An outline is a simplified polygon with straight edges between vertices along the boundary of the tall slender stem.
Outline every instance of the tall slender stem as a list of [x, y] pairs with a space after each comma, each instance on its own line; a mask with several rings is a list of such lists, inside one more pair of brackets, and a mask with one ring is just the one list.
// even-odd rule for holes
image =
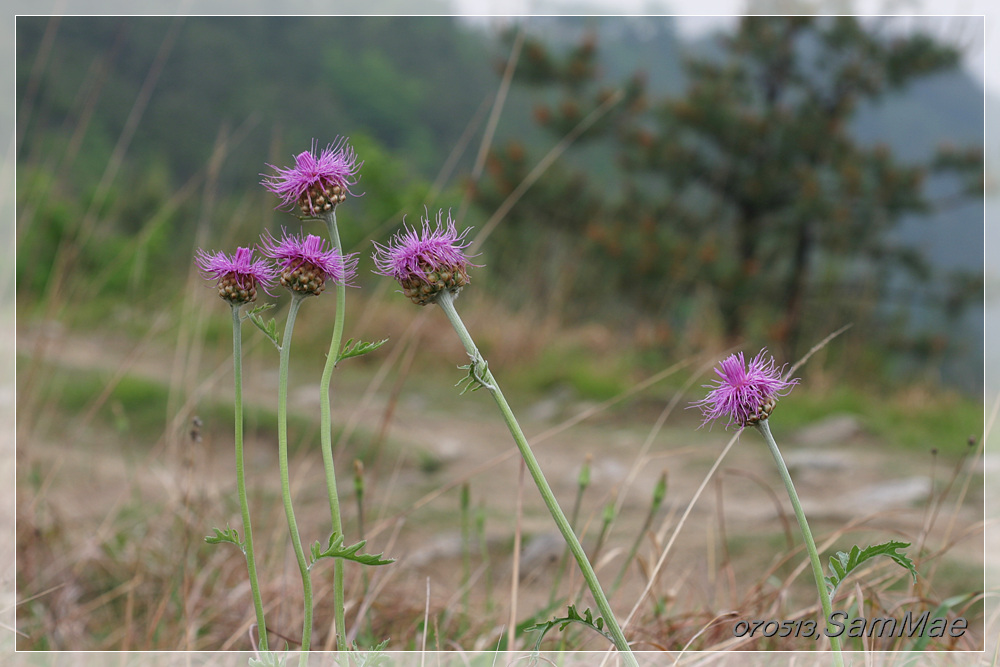
[[[337, 285], [337, 294], [334, 327], [329, 350], [320, 383], [321, 431], [321, 445], [333, 533], [342, 535], [343, 531], [332, 448], [332, 435], [330, 393], [330, 387], [333, 371], [340, 353], [345, 317], [346, 286], [342, 283]], [[346, 640], [343, 561], [334, 558], [334, 604], [335, 628], [338, 651], [347, 651]], [[334, 210], [323, 218], [327, 224], [332, 245], [344, 257]]]
[[[578, 477], [577, 491], [570, 517], [570, 526], [575, 530], [579, 517], [579, 513], [582, 503], [582, 499], [590, 480], [590, 469], [591, 455], [587, 454], [585, 461]], [[557, 567], [550, 592], [549, 603], [550, 607], [554, 605], [564, 571], [568, 562], [569, 554], [568, 544], [563, 552]]]
[[259, 648], [264, 651], [268, 650], [267, 633], [255, 561], [251, 521], [248, 504], [245, 479], [243, 439], [242, 361], [241, 342], [241, 327], [240, 306], [232, 303], [233, 334], [234, 380], [235, 394], [234, 401], [235, 423], [235, 448], [237, 487], [244, 531], [244, 542], [242, 549], [246, 559], [258, 629]]
[[612, 636], [615, 645], [629, 667], [637, 667], [637, 663], [622, 630], [615, 617], [608, 601], [584, 550], [557, 501], [511, 409], [492, 374], [454, 307], [454, 295], [446, 290], [439, 295], [436, 301], [445, 313], [462, 342], [470, 358], [474, 368], [478, 368], [486, 388], [491, 392], [512, 435], [529, 472], [558, 528], [580, 568], [587, 584], [604, 619], [608, 633]]
[[304, 615], [301, 650], [304, 659], [310, 647], [313, 607], [311, 579], [295, 518], [291, 499], [288, 464], [287, 421], [287, 390], [289, 353], [296, 316], [304, 296], [293, 291], [280, 353], [279, 372], [278, 411], [279, 467], [281, 482], [283, 503], [293, 547], [302, 580]]
[[[764, 419], [755, 425], [766, 441], [778, 468], [794, 510], [805, 543], [818, 592], [826, 626], [829, 631], [836, 631], [835, 627], [830, 624], [830, 619], [832, 612], [832, 605], [823, 576], [823, 570], [815, 543], [790, 475], [769, 428], [768, 420]], [[834, 653], [834, 664], [838, 667], [843, 667], [842, 645], [839, 636], [831, 636], [830, 640]]]

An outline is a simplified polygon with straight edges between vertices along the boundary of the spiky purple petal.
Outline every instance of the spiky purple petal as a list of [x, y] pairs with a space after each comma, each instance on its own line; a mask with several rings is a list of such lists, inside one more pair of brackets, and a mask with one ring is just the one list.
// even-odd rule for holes
[[349, 285], [354, 278], [358, 260], [356, 252], [343, 257], [338, 249], [328, 247], [325, 240], [316, 235], [290, 235], [283, 228], [281, 240], [277, 240], [267, 230], [261, 238], [261, 246], [264, 254], [274, 260], [281, 271], [293, 271], [306, 264], [310, 264], [324, 273], [327, 280], [337, 284]]
[[[303, 197], [312, 188], [323, 190], [330, 186], [338, 186], [351, 195], [350, 186], [355, 185], [357, 173], [363, 163], [358, 161], [354, 150], [347, 142], [347, 137], [342, 137], [326, 147], [317, 157], [317, 142], [313, 140], [311, 150], [299, 153], [295, 158], [295, 166], [286, 168], [267, 164], [275, 170], [275, 174], [260, 174], [265, 178], [260, 182], [265, 188], [280, 197], [282, 201], [281, 206], [294, 206], [299, 204]], [[311, 200], [305, 203], [309, 213], [315, 216], [319, 211]]]
[[269, 289], [277, 276], [277, 272], [270, 263], [262, 259], [254, 259], [253, 252], [250, 248], [238, 247], [232, 257], [223, 252], [211, 253], [199, 248], [195, 255], [195, 262], [206, 279], [218, 280], [229, 275], [234, 279], [241, 288], [248, 288], [256, 284], [262, 287], [269, 295], [274, 296]]
[[750, 423], [752, 417], [759, 416], [761, 408], [771, 399], [786, 395], [798, 383], [797, 379], [786, 380], [781, 377], [784, 367], [777, 369], [774, 358], [768, 355], [765, 348], [746, 365], [743, 353], [734, 354], [723, 360], [715, 371], [720, 378], [705, 386], [710, 390], [706, 398], [694, 404], [701, 409], [704, 418], [703, 425], [728, 417], [727, 428], [733, 424], [743, 427]]
[[439, 212], [433, 230], [429, 218], [423, 218], [421, 230], [406, 227], [405, 222], [402, 229], [384, 246], [375, 242], [376, 249], [373, 258], [377, 273], [393, 278], [400, 282], [416, 279], [427, 281], [426, 275], [431, 272], [460, 269], [464, 271], [475, 265], [470, 262], [463, 251], [471, 244], [463, 242], [470, 228], [458, 233], [449, 213], [446, 223], [442, 225], [442, 212]]

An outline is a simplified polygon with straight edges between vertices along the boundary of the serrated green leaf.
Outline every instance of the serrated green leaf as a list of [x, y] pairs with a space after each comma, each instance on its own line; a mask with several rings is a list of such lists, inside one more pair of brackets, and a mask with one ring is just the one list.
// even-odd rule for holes
[[347, 547], [343, 546], [344, 537], [335, 533], [330, 537], [327, 549], [323, 549], [318, 541], [311, 545], [310, 550], [314, 563], [323, 558], [339, 558], [356, 562], [364, 565], [377, 566], [393, 563], [395, 559], [384, 559], [381, 553], [377, 554], [357, 553], [367, 544], [365, 539]]
[[561, 632], [572, 623], [577, 623], [585, 626], [597, 632], [613, 643], [613, 639], [604, 629], [604, 620], [601, 616], [594, 619], [593, 613], [589, 608], [584, 611], [585, 615], [581, 616], [574, 605], [568, 605], [566, 616], [556, 618], [524, 628], [524, 632], [540, 632], [533, 649], [537, 654], [546, 633], [554, 627], [558, 627]]
[[206, 536], [205, 541], [210, 544], [230, 543], [233, 544], [242, 550], [243, 546], [238, 533], [227, 524], [225, 531], [213, 527], [214, 535]]
[[838, 587], [851, 572], [870, 559], [880, 556], [886, 556], [910, 572], [914, 582], [916, 582], [917, 574], [913, 562], [905, 554], [896, 551], [910, 546], [910, 544], [896, 541], [889, 541], [884, 543], [867, 547], [862, 551], [856, 544], [852, 547], [849, 553], [839, 552], [830, 557], [830, 567], [834, 574], [825, 578], [832, 597], [835, 593]]
[[276, 307], [276, 304], [272, 303], [263, 303], [255, 306], [247, 312], [247, 315], [256, 315]]
[[363, 355], [376, 350], [387, 342], [388, 338], [375, 342], [367, 342], [359, 341], [355, 342], [354, 339], [348, 339], [344, 345], [343, 349], [337, 357], [336, 364], [345, 359]]
[[285, 664], [286, 656], [270, 652], [263, 652], [258, 658], [252, 657], [250, 658], [248, 663], [249, 667], [283, 667]]
[[248, 312], [247, 316], [255, 326], [265, 334], [271, 341], [274, 346], [280, 351], [280, 345], [278, 337], [276, 321], [272, 318], [266, 324], [258, 313], [268, 309], [271, 304], [267, 304], [268, 307], [263, 306], [259, 306]]
[[338, 653], [334, 659], [334, 664], [340, 667], [385, 667], [390, 664], [390, 657], [383, 654], [389, 640], [387, 639], [370, 649], [360, 649], [355, 641], [353, 642], [351, 648], [342, 653]]

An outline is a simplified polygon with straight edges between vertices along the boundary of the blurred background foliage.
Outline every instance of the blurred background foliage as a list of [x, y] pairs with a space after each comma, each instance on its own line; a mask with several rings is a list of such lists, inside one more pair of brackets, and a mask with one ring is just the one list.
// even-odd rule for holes
[[[315, 138], [321, 145], [347, 134], [365, 163], [347, 224], [341, 224], [346, 247], [363, 252], [360, 285], [373, 285], [367, 258], [370, 239], [385, 240], [405, 215], [414, 223], [426, 207], [453, 209], [464, 225], [482, 226], [556, 144], [572, 132], [580, 137], [514, 204], [481, 250], [476, 291], [566, 327], [605, 323], [640, 363], [677, 357], [716, 345], [770, 346], [789, 360], [844, 323], [854, 323], [854, 334], [829, 352], [848, 378], [872, 382], [945, 381], [978, 395], [982, 387], [983, 89], [959, 68], [960, 52], [923, 34], [904, 34], [849, 18], [749, 18], [734, 33], [694, 42], [680, 41], [672, 17], [530, 19], [520, 24], [474, 23], [448, 18], [217, 17], [211, 18], [19, 17], [17, 22], [18, 166], [17, 281], [19, 313], [30, 318], [114, 325], [127, 309], [153, 309], [179, 300], [176, 285], [190, 273], [192, 249], [200, 245], [221, 250], [253, 242], [263, 227], [298, 226], [258, 184], [266, 163], [286, 165]], [[513, 81], [481, 179], [472, 175], [487, 116], [512, 50], [518, 52]]]

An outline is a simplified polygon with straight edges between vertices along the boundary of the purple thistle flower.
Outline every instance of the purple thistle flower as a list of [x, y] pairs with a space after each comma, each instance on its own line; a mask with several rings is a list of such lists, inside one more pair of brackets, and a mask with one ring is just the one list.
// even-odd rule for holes
[[269, 295], [274, 296], [269, 289], [277, 276], [276, 270], [266, 261], [253, 259], [253, 250], [239, 246], [231, 257], [223, 252], [211, 253], [199, 248], [195, 255], [195, 262], [206, 279], [216, 279], [220, 297], [233, 304], [243, 304], [256, 300], [256, 287], [260, 285]]
[[463, 250], [471, 244], [463, 242], [470, 228], [458, 233], [449, 213], [446, 223], [442, 225], [442, 212], [439, 211], [434, 229], [430, 228], [430, 219], [422, 219], [422, 230], [404, 227], [384, 246], [375, 242], [376, 250], [372, 256], [376, 267], [376, 273], [396, 279], [401, 285], [406, 296], [419, 305], [426, 305], [433, 302], [439, 293], [446, 289], [456, 293], [469, 282], [467, 270], [474, 265], [467, 258]]
[[295, 157], [295, 167], [283, 168], [268, 164], [276, 173], [271, 175], [261, 174], [265, 179], [260, 183], [283, 200], [280, 206], [292, 207], [298, 205], [304, 215], [313, 217], [330, 212], [350, 194], [350, 186], [356, 184], [356, 175], [362, 163], [357, 161], [356, 153], [347, 143], [347, 138], [338, 138], [336, 142], [329, 145], [317, 156], [317, 144], [314, 139], [310, 151], [303, 151]]
[[354, 277], [357, 265], [357, 254], [342, 256], [337, 248], [328, 248], [326, 240], [314, 235], [289, 235], [283, 228], [281, 241], [277, 240], [267, 232], [261, 237], [261, 244], [264, 254], [276, 262], [281, 284], [291, 290], [308, 294], [318, 295], [322, 292], [328, 280], [339, 285], [348, 285]]
[[714, 384], [703, 385], [710, 390], [706, 398], [693, 405], [701, 408], [704, 418], [703, 425], [728, 416], [727, 428], [734, 423], [741, 427], [754, 424], [767, 418], [775, 406], [777, 397], [787, 395], [793, 386], [798, 384], [798, 379], [782, 380], [781, 373], [784, 368], [776, 368], [774, 357], [766, 356], [766, 349], [762, 349], [747, 365], [742, 352], [729, 356], [714, 370], [720, 379], [714, 380]]

